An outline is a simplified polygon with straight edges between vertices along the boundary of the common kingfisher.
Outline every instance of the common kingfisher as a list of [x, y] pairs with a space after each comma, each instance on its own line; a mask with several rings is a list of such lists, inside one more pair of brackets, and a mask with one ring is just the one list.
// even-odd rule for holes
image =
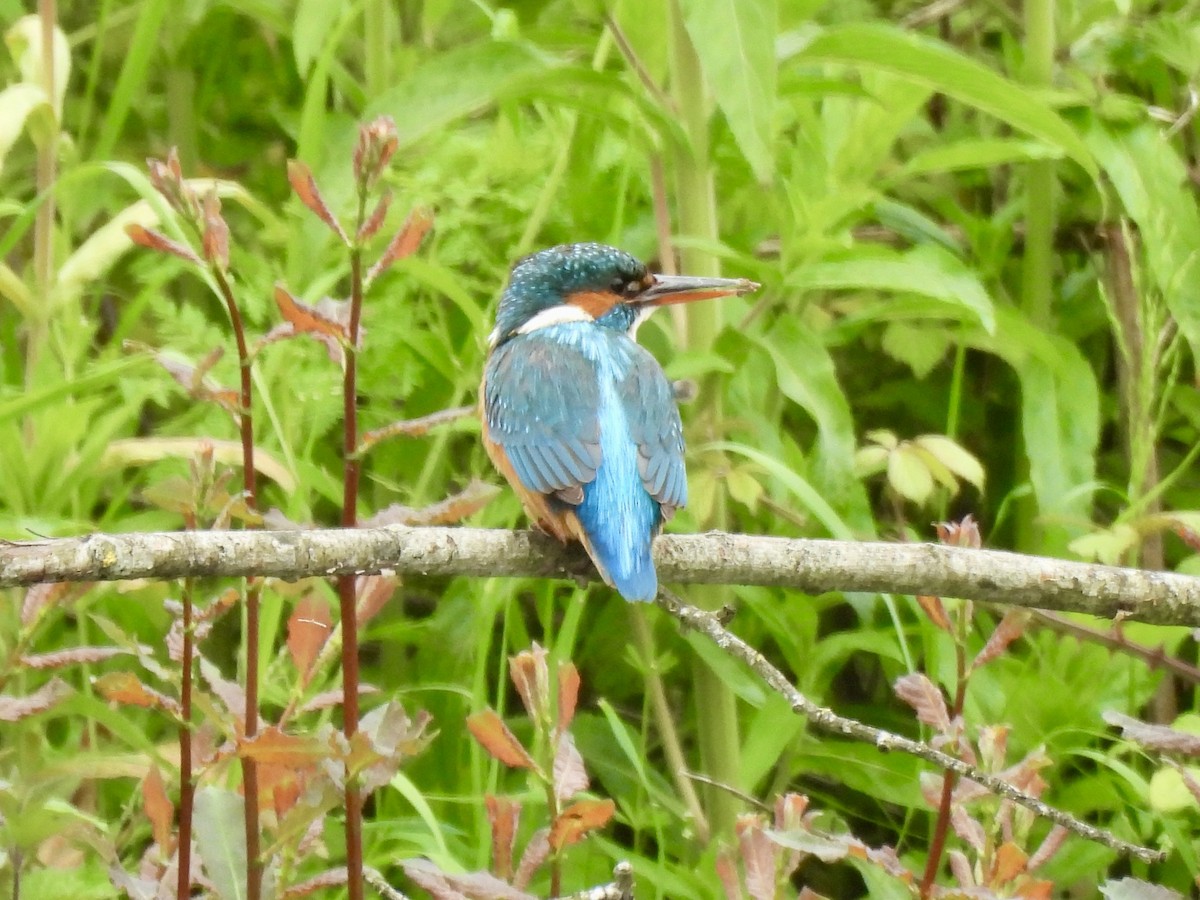
[[562, 245], [524, 257], [514, 265], [498, 307], [481, 389], [484, 445], [492, 461], [512, 485], [535, 523], [561, 541], [580, 541], [606, 583], [630, 601], [650, 601], [657, 595], [657, 577], [650, 549], [655, 536], [687, 498], [682, 426], [671, 384], [652, 355], [635, 342], [636, 329], [658, 306], [750, 292], [759, 286], [747, 280], [653, 274], [631, 254], [596, 242]]

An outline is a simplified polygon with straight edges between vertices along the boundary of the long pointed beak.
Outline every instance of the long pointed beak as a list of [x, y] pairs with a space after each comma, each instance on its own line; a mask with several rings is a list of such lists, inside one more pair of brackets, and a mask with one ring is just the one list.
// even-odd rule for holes
[[757, 290], [761, 285], [746, 279], [711, 278], [661, 274], [654, 276], [655, 283], [637, 296], [638, 304], [654, 307], [747, 293]]

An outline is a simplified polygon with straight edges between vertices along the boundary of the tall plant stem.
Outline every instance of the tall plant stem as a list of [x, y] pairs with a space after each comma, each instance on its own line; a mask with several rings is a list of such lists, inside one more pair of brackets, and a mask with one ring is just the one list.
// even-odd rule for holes
[[364, 17], [364, 41], [365, 45], [364, 64], [364, 73], [367, 92], [369, 97], [378, 97], [387, 87], [391, 69], [391, 44], [389, 32], [389, 0], [365, 0]]
[[[257, 509], [256, 474], [254, 463], [254, 443], [252, 405], [253, 398], [251, 360], [246, 339], [243, 321], [227, 276], [219, 265], [213, 263], [211, 271], [228, 311], [235, 337], [240, 369], [240, 409], [239, 418], [243, 463], [243, 490], [247, 507], [253, 511]], [[246, 678], [244, 720], [245, 738], [250, 739], [257, 735], [259, 699], [260, 580], [254, 578], [248, 580], [246, 594]], [[244, 821], [247, 857], [247, 900], [260, 900], [263, 867], [259, 826], [259, 799], [257, 762], [248, 756], [241, 759], [244, 791]]]
[[182, 593], [183, 619], [183, 637], [180, 711], [182, 722], [179, 733], [180, 765], [180, 796], [179, 805], [177, 897], [188, 898], [191, 892], [191, 856], [192, 824], [195, 786], [193, 776], [192, 749], [192, 697], [194, 658], [193, 610], [194, 592], [194, 580], [189, 578], [184, 581]]
[[[26, 376], [32, 378], [46, 333], [47, 325], [46, 312], [50, 307], [54, 276], [53, 242], [56, 207], [53, 189], [56, 178], [56, 163], [59, 128], [58, 110], [55, 106], [52, 131], [37, 147], [36, 184], [40, 204], [37, 211], [34, 230], [34, 272], [39, 301], [36, 314], [32, 317], [26, 357]], [[53, 104], [56, 77], [55, 66], [54, 41], [56, 21], [56, 0], [39, 0], [38, 9], [42, 63], [42, 88]]]
[[[677, 153], [675, 161], [679, 231], [711, 247], [718, 238], [715, 193], [708, 148], [709, 103], [700, 61], [685, 24], [679, 0], [668, 0], [671, 88], [690, 146]], [[740, 745], [736, 698], [728, 684], [700, 659], [695, 660], [694, 670], [701, 754], [706, 773], [716, 782], [740, 788]], [[691, 304], [683, 343], [692, 350], [711, 351], [721, 326], [721, 306], [716, 302]], [[715, 832], [731, 832], [740, 804], [734, 793], [712, 788], [707, 793], [710, 823]], [[697, 276], [719, 275], [719, 261], [712, 253], [694, 246], [682, 248], [680, 271]], [[722, 415], [720, 393], [711, 379], [703, 393], [706, 398], [705, 418], [714, 434], [719, 432]], [[731, 594], [727, 587], [709, 587], [696, 590], [696, 600], [704, 608], [715, 609], [727, 604]], [[729, 527], [723, 496], [719, 494], [713, 518], [706, 527], [722, 529]]]
[[[351, 248], [351, 280], [350, 315], [343, 382], [343, 433], [344, 487], [341, 525], [347, 529], [357, 526], [357, 508], [361, 469], [361, 462], [358, 450], [357, 352], [363, 294], [362, 250], [357, 244]], [[343, 706], [343, 732], [348, 742], [356, 733], [359, 719], [358, 689], [359, 679], [356, 587], [356, 576], [345, 575], [338, 578], [338, 589], [342, 632]], [[363, 865], [362, 798], [356, 779], [347, 771], [345, 784], [347, 885], [349, 900], [363, 900]], [[364, 219], [365, 193], [360, 193], [356, 230]]]

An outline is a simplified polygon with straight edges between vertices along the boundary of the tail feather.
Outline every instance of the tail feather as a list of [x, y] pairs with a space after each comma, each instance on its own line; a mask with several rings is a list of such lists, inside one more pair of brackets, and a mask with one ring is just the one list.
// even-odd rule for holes
[[628, 601], [649, 602], [656, 598], [658, 591], [657, 575], [650, 550], [652, 537], [646, 541], [632, 557], [604, 540], [593, 540], [586, 530], [582, 529], [580, 540], [605, 582], [614, 588]]

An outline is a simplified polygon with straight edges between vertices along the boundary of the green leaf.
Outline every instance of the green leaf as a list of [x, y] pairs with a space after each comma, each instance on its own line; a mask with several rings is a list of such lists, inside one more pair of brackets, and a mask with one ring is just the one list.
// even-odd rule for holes
[[923, 379], [930, 374], [940, 361], [944, 359], [951, 344], [951, 337], [945, 327], [926, 328], [899, 321], [887, 323], [882, 336], [881, 349], [890, 356], [909, 367], [916, 378]]
[[775, 0], [680, 0], [686, 27], [713, 95], [740, 149], [760, 182], [769, 182], [774, 175], [773, 122], [777, 78], [775, 51], [777, 13]]
[[1108, 129], [1094, 120], [1085, 136], [1118, 194], [1126, 212], [1137, 224], [1148, 269], [1195, 356], [1200, 355], [1200, 214], [1184, 163], [1168, 141], [1164, 140], [1158, 129], [1148, 124], [1128, 130]]
[[407, 145], [441, 130], [458, 119], [489, 106], [503, 89], [517, 78], [548, 66], [544, 58], [517, 44], [502, 42], [491, 42], [480, 45], [466, 45], [435, 56], [415, 69], [412, 75], [371, 103], [363, 118], [385, 113], [391, 115], [398, 124], [402, 144]]
[[899, 75], [974, 107], [1059, 150], [1082, 166], [1094, 180], [1099, 176], [1095, 160], [1075, 130], [1034, 92], [1000, 75], [942, 42], [888, 25], [871, 23], [835, 26], [820, 33], [794, 57], [803, 63], [829, 62], [882, 70]]
[[207, 876], [220, 900], [240, 900], [244, 897], [247, 877], [247, 855], [243, 809], [243, 798], [234, 792], [214, 787], [201, 787], [195, 794], [194, 816], [197, 851]]
[[848, 402], [838, 382], [832, 359], [822, 343], [794, 317], [784, 317], [777, 322], [769, 333], [758, 340], [774, 361], [778, 390], [808, 413], [817, 424], [818, 433], [811, 475], [822, 496], [852, 530], [860, 535], [874, 535], [874, 521], [865, 491], [853, 472], [853, 457], [856, 449], [855, 430]]
[[881, 248], [862, 249], [843, 259], [822, 261], [806, 265], [788, 275], [785, 285], [806, 290], [867, 290], [900, 294], [910, 293], [932, 298], [966, 311], [989, 333], [995, 329], [995, 313], [991, 299], [975, 273], [960, 260], [941, 247], [923, 245], [907, 251], [894, 251]]
[[997, 331], [994, 337], [968, 335], [971, 345], [1001, 357], [1016, 371], [1021, 387], [1021, 419], [1025, 451], [1042, 526], [1046, 529], [1047, 544], [1042, 549], [1048, 554], [1060, 553], [1090, 518], [1100, 420], [1100, 395], [1094, 372], [1076, 346], [1067, 339], [1041, 331], [1011, 306], [997, 308]]
[[313, 62], [319, 55], [335, 25], [349, 7], [342, 4], [329, 3], [324, 0], [297, 0], [292, 28], [292, 46], [297, 72], [301, 77], [305, 76]]
[[1014, 139], [968, 138], [939, 144], [913, 155], [902, 168], [899, 178], [907, 178], [926, 175], [931, 173], [990, 168], [1015, 163], [1041, 159], [1059, 159], [1064, 155], [1062, 150], [1039, 142]]

